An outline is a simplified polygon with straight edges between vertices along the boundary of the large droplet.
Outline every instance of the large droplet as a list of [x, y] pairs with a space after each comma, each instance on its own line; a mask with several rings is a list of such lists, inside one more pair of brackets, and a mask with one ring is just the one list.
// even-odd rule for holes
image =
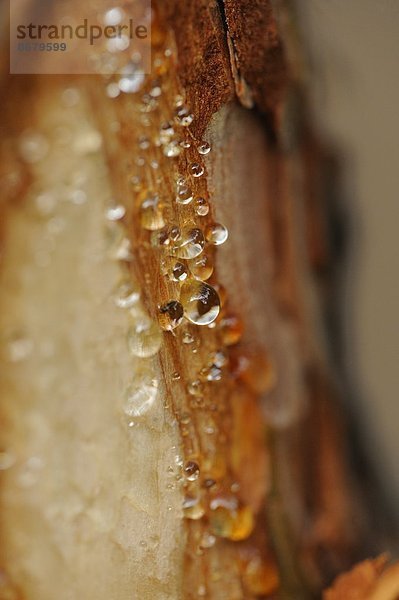
[[218, 316], [220, 308], [220, 302], [218, 294], [212, 286], [200, 281], [189, 281], [184, 283], [181, 289], [181, 295], [180, 300], [184, 308], [186, 318], [197, 325], [207, 325], [213, 322]]
[[162, 340], [162, 335], [158, 325], [145, 315], [142, 315], [136, 319], [132, 327], [129, 329], [127, 337], [128, 346], [129, 350], [132, 355], [144, 358], [154, 356], [159, 351]]
[[126, 390], [126, 394], [124, 406], [124, 412], [131, 417], [140, 417], [147, 413], [153, 405], [156, 399], [158, 392], [158, 381], [152, 377], [150, 373], [143, 373], [141, 374], [136, 374]]
[[192, 229], [185, 229], [181, 231], [181, 234], [177, 240], [173, 243], [172, 250], [172, 255], [182, 259], [191, 259], [200, 255], [204, 249], [205, 243], [204, 235], [200, 229], [194, 228]]

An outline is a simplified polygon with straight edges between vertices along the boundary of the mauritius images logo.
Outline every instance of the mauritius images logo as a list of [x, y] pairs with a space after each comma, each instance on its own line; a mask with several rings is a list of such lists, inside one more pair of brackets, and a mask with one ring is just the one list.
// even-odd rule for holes
[[121, 0], [121, 6], [106, 0], [94, 0], [89, 3], [76, 0], [40, 0], [40, 2], [29, 2], [25, 0], [10, 0], [10, 72], [18, 74], [28, 73], [45, 74], [102, 74], [109, 75], [125, 72], [132, 60], [139, 66], [142, 72], [149, 72], [151, 47], [151, 11], [150, 0]]

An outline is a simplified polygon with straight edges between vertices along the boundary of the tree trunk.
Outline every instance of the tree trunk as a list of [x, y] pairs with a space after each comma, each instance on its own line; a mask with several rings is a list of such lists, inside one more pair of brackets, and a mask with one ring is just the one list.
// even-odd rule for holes
[[23, 598], [28, 600], [189, 598], [236, 599], [314, 597], [339, 572], [369, 550], [364, 503], [348, 466], [347, 426], [342, 409], [342, 388], [327, 335], [334, 251], [328, 190], [331, 161], [309, 126], [303, 92], [303, 66], [292, 15], [284, 4], [259, 1], [213, 0], [182, 3], [168, 0], [156, 6], [152, 36], [152, 71], [133, 94], [122, 91], [117, 78], [4, 77], [2, 85], [1, 145], [2, 245], [0, 320], [2, 352], [1, 405], [2, 424], [1, 563], [0, 598]]

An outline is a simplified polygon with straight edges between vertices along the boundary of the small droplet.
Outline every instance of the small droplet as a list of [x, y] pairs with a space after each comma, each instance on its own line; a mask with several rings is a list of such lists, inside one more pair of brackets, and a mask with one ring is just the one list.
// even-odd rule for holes
[[132, 381], [129, 385], [126, 391], [126, 395], [124, 407], [124, 411], [128, 416], [137, 418], [142, 416], [150, 410], [156, 399], [158, 392], [158, 381], [149, 374], [145, 373], [135, 375]]
[[199, 198], [196, 198], [194, 203], [195, 211], [198, 216], [206, 216], [209, 212], [209, 205], [205, 198], [201, 197], [197, 197]]
[[116, 260], [121, 261], [131, 262], [133, 259], [133, 255], [131, 251], [131, 243], [129, 239], [123, 236], [111, 252], [111, 256]]
[[119, 7], [115, 7], [110, 9], [105, 13], [104, 18], [103, 20], [105, 25], [111, 26], [115, 26], [119, 24], [122, 20], [124, 15], [124, 11], [120, 8]]
[[178, 142], [175, 140], [170, 140], [172, 141], [166, 143], [163, 148], [163, 152], [165, 156], [171, 158], [176, 157], [181, 153], [182, 149]]
[[190, 344], [194, 342], [195, 340], [194, 336], [189, 332], [187, 331], [185, 331], [183, 335], [183, 336], [182, 340], [184, 344]]
[[183, 307], [178, 301], [172, 300], [161, 306], [159, 310], [160, 311], [159, 320], [160, 325], [164, 330], [169, 331], [174, 329], [181, 324], [184, 316], [184, 312]]
[[207, 155], [211, 150], [211, 147], [209, 143], [205, 141], [204, 141], [199, 144], [197, 149], [198, 149], [199, 154], [203, 155]]
[[131, 71], [133, 72], [128, 72], [122, 76], [118, 83], [119, 89], [124, 93], [135, 93], [139, 91], [143, 84], [145, 80], [145, 76], [143, 71], [137, 69], [137, 68], [134, 64], [126, 69], [126, 71]]
[[190, 125], [193, 121], [194, 117], [193, 118], [193, 114], [190, 113], [188, 108], [184, 106], [182, 106], [177, 108], [175, 115], [175, 119], [177, 123], [185, 127]]
[[200, 519], [204, 516], [205, 510], [199, 498], [195, 497], [189, 497], [189, 496], [184, 499], [183, 504], [183, 509], [184, 517], [189, 519], [196, 520]]
[[191, 381], [187, 386], [187, 390], [190, 395], [197, 397], [202, 397], [203, 393], [203, 387], [202, 383], [198, 378], [197, 380]]
[[46, 138], [42, 134], [31, 131], [25, 131], [21, 137], [19, 147], [22, 158], [28, 163], [33, 164], [41, 161], [48, 154], [49, 148], [49, 144]]
[[206, 227], [205, 234], [206, 239], [210, 244], [217, 245], [221, 245], [227, 240], [228, 236], [228, 232], [227, 228], [223, 225], [218, 223], [214, 223]]
[[150, 146], [150, 141], [147, 137], [143, 136], [141, 136], [138, 140], [138, 144], [139, 148], [145, 150], [149, 148]]
[[162, 206], [157, 195], [146, 197], [146, 199], [142, 202], [140, 209], [141, 217], [141, 224], [144, 229], [148, 230], [153, 231], [161, 229], [165, 226], [165, 222], [163, 214]]
[[160, 141], [162, 144], [166, 144], [170, 141], [174, 134], [174, 129], [171, 123], [170, 122], [166, 122], [161, 125], [161, 127], [159, 133], [159, 137]]
[[172, 226], [169, 231], [169, 236], [170, 240], [175, 241], [177, 241], [181, 236], [181, 231], [179, 227], [177, 226]]
[[131, 308], [139, 302], [140, 298], [140, 294], [133, 286], [130, 281], [124, 281], [118, 285], [117, 289], [114, 293], [114, 301], [116, 305], [120, 308], [126, 309]]
[[16, 460], [15, 456], [10, 452], [4, 451], [0, 451], [0, 471], [6, 470], [10, 468], [15, 464]]
[[238, 343], [242, 336], [244, 328], [242, 320], [236, 315], [232, 314], [228, 314], [221, 320], [218, 326], [220, 331], [223, 343], [228, 346], [234, 345]]
[[215, 365], [211, 365], [211, 366], [203, 368], [200, 373], [201, 377], [206, 380], [209, 381], [217, 381], [221, 380], [222, 376], [222, 372], [221, 368]]
[[178, 372], [174, 372], [172, 375], [172, 380], [176, 381], [180, 380], [180, 374]]
[[153, 231], [150, 238], [151, 244], [154, 247], [168, 246], [170, 244], [169, 233], [167, 229], [162, 229], [158, 231]]
[[188, 481], [196, 481], [199, 477], [200, 473], [200, 469], [197, 463], [193, 461], [189, 461], [185, 464], [184, 469], [184, 473]]
[[199, 587], [198, 585], [197, 594], [200, 597], [205, 597], [207, 593], [207, 591], [206, 586], [201, 584]]
[[160, 97], [162, 93], [162, 89], [160, 85], [156, 84], [154, 84], [150, 91], [150, 95], [154, 98]]
[[183, 183], [183, 184], [178, 185], [177, 189], [176, 200], [177, 203], [185, 205], [190, 203], [192, 201], [193, 197], [192, 191], [191, 189], [187, 184]]
[[118, 97], [119, 96], [121, 91], [118, 84], [114, 82], [112, 82], [107, 85], [106, 89], [106, 93], [108, 97], [113, 99]]
[[185, 264], [184, 264], [180, 262], [176, 262], [172, 268], [171, 275], [171, 277], [173, 280], [182, 282], [183, 281], [187, 278], [188, 274], [188, 270]]
[[204, 253], [200, 254], [202, 255], [188, 261], [188, 265], [191, 272], [194, 277], [199, 280], [205, 281], [210, 278], [213, 273], [214, 267], [213, 261], [212, 257]]
[[196, 178], [197, 178], [203, 175], [204, 172], [204, 168], [198, 163], [192, 163], [189, 168], [189, 170], [192, 176]]
[[126, 212], [126, 210], [124, 206], [120, 204], [116, 204], [109, 207], [106, 211], [106, 218], [110, 221], [117, 221], [123, 218]]
[[33, 340], [27, 337], [16, 335], [8, 342], [7, 352], [10, 361], [15, 363], [23, 361], [27, 359], [32, 353], [34, 347]]
[[184, 140], [180, 141], [180, 146], [185, 149], [187, 149], [191, 147], [191, 143], [187, 140]]
[[158, 353], [161, 345], [162, 339], [161, 333], [156, 323], [152, 321], [149, 317], [144, 316], [136, 320], [133, 326], [129, 329], [127, 338], [128, 342], [128, 347], [131, 354], [142, 358], [151, 357]]
[[217, 350], [217, 351], [211, 354], [210, 357], [210, 363], [220, 368], [226, 365], [228, 361], [228, 358], [226, 354], [223, 350]]
[[235, 541], [240, 541], [249, 537], [253, 530], [254, 526], [254, 516], [250, 507], [246, 506], [235, 508], [230, 508], [224, 504], [220, 504], [212, 509], [210, 515], [210, 523], [212, 531], [215, 535]]
[[62, 93], [62, 104], [66, 107], [70, 108], [75, 106], [79, 103], [80, 99], [80, 93], [78, 89], [76, 88], [66, 88]]
[[192, 229], [186, 229], [182, 231], [179, 239], [175, 241], [172, 247], [172, 255], [182, 259], [191, 259], [200, 255], [204, 249], [205, 241], [202, 231], [199, 229], [196, 228]]
[[188, 320], [198, 325], [207, 325], [216, 319], [220, 310], [220, 302], [219, 297], [214, 288], [207, 284], [199, 281], [192, 281], [183, 283], [180, 300], [184, 308], [185, 314]]

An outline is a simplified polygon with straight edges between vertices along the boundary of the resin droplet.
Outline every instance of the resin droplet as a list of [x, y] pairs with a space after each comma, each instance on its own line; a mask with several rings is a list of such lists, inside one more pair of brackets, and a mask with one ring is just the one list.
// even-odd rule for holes
[[196, 178], [202, 176], [204, 172], [204, 168], [198, 163], [192, 163], [189, 168], [191, 175]]
[[227, 240], [228, 236], [228, 232], [227, 228], [223, 225], [218, 223], [213, 223], [206, 228], [205, 235], [206, 239], [210, 244], [217, 245], [221, 245]]
[[193, 281], [189, 282], [185, 282], [182, 287], [180, 300], [184, 308], [186, 318], [197, 325], [207, 325], [213, 322], [218, 316], [220, 309], [220, 302], [219, 297], [214, 288], [207, 284], [199, 281]]
[[156, 399], [158, 392], [158, 381], [147, 374], [136, 374], [126, 391], [126, 395], [124, 407], [124, 412], [131, 417], [140, 417], [147, 413], [153, 405]]
[[139, 318], [129, 330], [127, 338], [129, 351], [132, 355], [144, 358], [153, 356], [158, 353], [161, 345], [162, 339], [161, 333], [158, 326], [148, 317], [144, 316]]
[[192, 191], [190, 187], [184, 183], [180, 185], [178, 185], [177, 189], [176, 202], [184, 205], [189, 203], [192, 201], [193, 197]]
[[206, 216], [209, 212], [209, 205], [207, 201], [203, 197], [199, 197], [197, 198], [196, 198], [194, 203], [195, 209], [196, 214], [199, 216]]
[[212, 257], [206, 254], [202, 253], [201, 255], [195, 258], [188, 261], [189, 268], [193, 276], [197, 279], [204, 281], [210, 278], [213, 272], [214, 268], [213, 261]]
[[172, 300], [160, 307], [160, 311], [159, 320], [160, 326], [165, 330], [170, 331], [177, 327], [182, 321], [184, 316], [184, 312], [183, 307], [179, 301]]
[[141, 215], [141, 224], [143, 228], [152, 231], [162, 229], [165, 225], [162, 208], [160, 204], [159, 199], [157, 195], [148, 197], [142, 202], [140, 209]]
[[197, 147], [199, 154], [203, 155], [207, 155], [211, 150], [211, 147], [209, 143], [204, 141]]
[[199, 478], [200, 470], [200, 469], [197, 463], [193, 461], [189, 461], [185, 464], [184, 468], [184, 472], [187, 480], [190, 481], [195, 481]]
[[204, 249], [205, 243], [204, 235], [200, 229], [193, 228], [195, 229], [186, 229], [181, 232], [181, 236], [174, 243], [172, 249], [172, 254], [177, 257], [183, 259], [191, 259], [200, 255]]

